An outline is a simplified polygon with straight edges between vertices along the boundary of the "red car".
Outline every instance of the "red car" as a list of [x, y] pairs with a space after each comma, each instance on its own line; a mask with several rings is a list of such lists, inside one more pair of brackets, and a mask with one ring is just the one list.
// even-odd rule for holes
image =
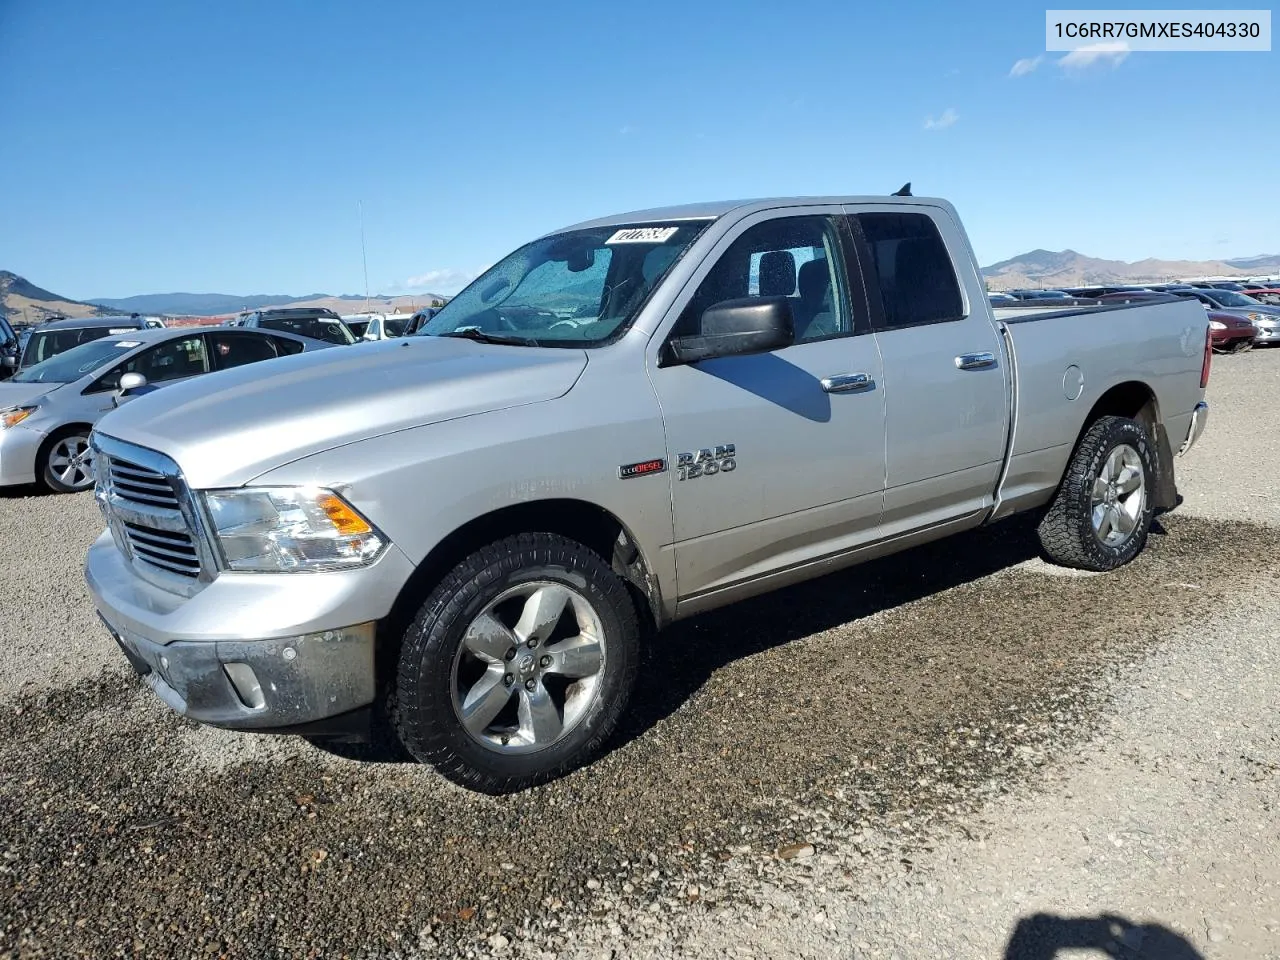
[[1208, 309], [1205, 314], [1209, 320], [1213, 349], [1217, 352], [1239, 352], [1249, 349], [1258, 333], [1258, 328], [1248, 320], [1230, 313]]
[[1280, 283], [1277, 286], [1257, 289], [1249, 289], [1243, 292], [1269, 306], [1280, 306]]

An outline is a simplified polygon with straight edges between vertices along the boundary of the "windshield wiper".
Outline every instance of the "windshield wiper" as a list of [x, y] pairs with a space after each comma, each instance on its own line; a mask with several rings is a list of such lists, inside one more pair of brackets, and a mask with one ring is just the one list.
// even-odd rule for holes
[[474, 327], [466, 327], [457, 330], [438, 334], [435, 336], [445, 337], [464, 338], [479, 342], [506, 345], [531, 346], [535, 347], [540, 345], [536, 339], [531, 338], [490, 333]]

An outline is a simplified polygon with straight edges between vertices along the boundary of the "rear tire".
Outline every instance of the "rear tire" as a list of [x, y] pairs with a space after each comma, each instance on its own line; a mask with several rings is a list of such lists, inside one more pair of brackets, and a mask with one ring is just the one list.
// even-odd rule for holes
[[1133, 419], [1109, 416], [1101, 418], [1089, 427], [1074, 452], [1054, 500], [1039, 525], [1038, 534], [1044, 551], [1053, 562], [1068, 567], [1092, 571], [1110, 571], [1132, 560], [1145, 546], [1153, 515], [1153, 493], [1156, 487], [1157, 455], [1147, 427]]
[[413, 756], [462, 786], [490, 794], [515, 792], [563, 776], [595, 756], [613, 732], [629, 700], [637, 671], [640, 624], [630, 592], [601, 556], [581, 544], [556, 534], [537, 533], [512, 536], [481, 548], [458, 564], [429, 595], [404, 637], [398, 664], [393, 717], [399, 739]]
[[41, 451], [37, 467], [39, 480], [49, 490], [56, 493], [74, 493], [92, 489], [94, 482], [92, 471], [92, 458], [89, 443], [89, 429], [81, 427], [75, 427], [55, 434], [47, 441]]

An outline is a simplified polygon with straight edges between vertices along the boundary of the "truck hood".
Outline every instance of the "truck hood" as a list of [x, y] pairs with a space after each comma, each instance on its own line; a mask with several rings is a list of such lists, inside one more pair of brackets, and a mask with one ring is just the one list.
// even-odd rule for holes
[[41, 383], [37, 382], [23, 383], [15, 383], [11, 381], [2, 381], [0, 385], [0, 410], [7, 409], [12, 407], [29, 405], [49, 393], [65, 385], [60, 383]]
[[483, 344], [463, 339], [419, 336], [317, 351], [246, 366], [190, 380], [132, 400], [101, 419], [97, 432], [159, 451], [175, 459], [192, 488], [238, 486], [286, 463], [349, 443], [428, 424], [561, 397], [571, 388], [587, 364], [586, 351]]

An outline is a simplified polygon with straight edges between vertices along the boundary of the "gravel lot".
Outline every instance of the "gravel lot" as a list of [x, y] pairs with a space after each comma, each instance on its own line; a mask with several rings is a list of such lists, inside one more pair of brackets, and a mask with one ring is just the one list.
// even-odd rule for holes
[[0, 958], [145, 956], [314, 957], [558, 956], [1053, 957], [1056, 947], [1097, 947], [1071, 956], [1280, 958], [1280, 721], [1280, 594], [1279, 425], [1265, 416], [1280, 385], [1280, 350], [1216, 358], [1209, 433], [1179, 468], [1184, 508], [1165, 518], [1142, 559], [1112, 576], [1070, 576], [1038, 561], [1030, 529], [1015, 521], [682, 623], [659, 637], [642, 674], [636, 709], [608, 757], [563, 781], [513, 798], [471, 796], [414, 764], [346, 759], [292, 739], [258, 738], [201, 728], [172, 715], [134, 679], [88, 605], [78, 567], [100, 524], [91, 497], [0, 496], [0, 657]]

